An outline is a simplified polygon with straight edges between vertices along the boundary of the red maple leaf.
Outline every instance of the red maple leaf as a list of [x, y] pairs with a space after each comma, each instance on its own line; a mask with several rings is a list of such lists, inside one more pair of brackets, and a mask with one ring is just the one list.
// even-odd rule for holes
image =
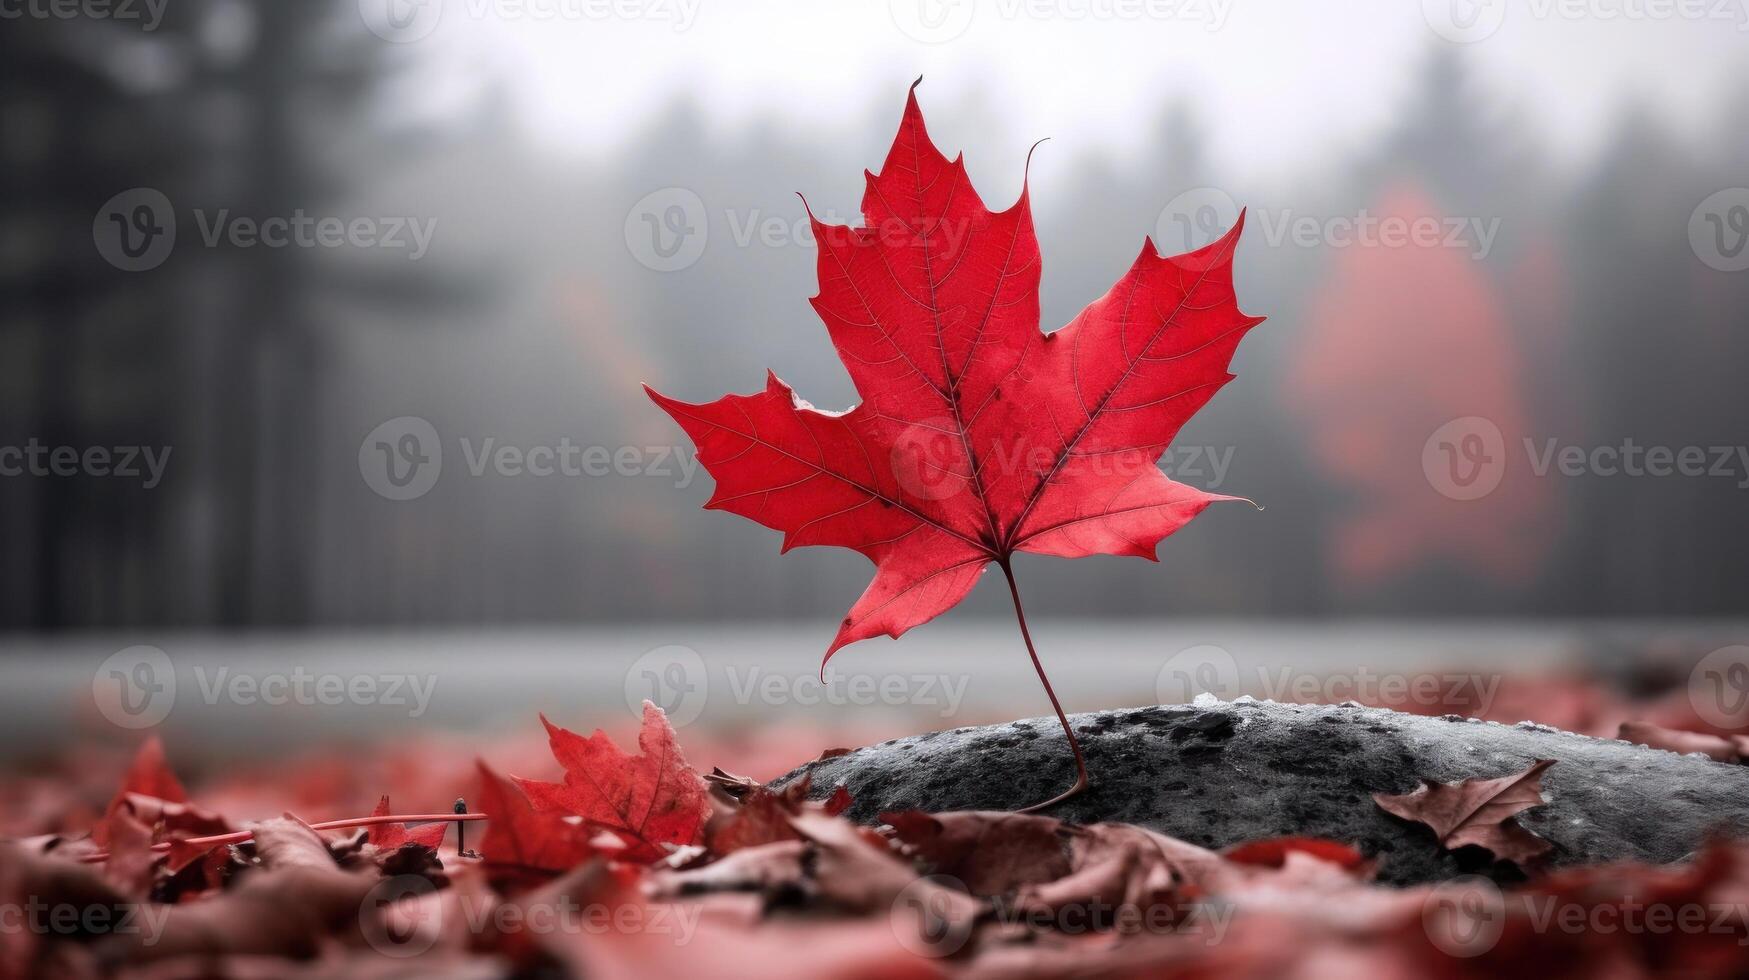
[[1350, 870], [1361, 870], [1368, 864], [1363, 855], [1349, 845], [1328, 839], [1300, 836], [1287, 836], [1246, 842], [1222, 850], [1221, 855], [1232, 862], [1269, 868], [1283, 868], [1291, 854], [1302, 853]]
[[641, 755], [622, 752], [601, 729], [586, 739], [543, 718], [553, 754], [565, 771], [563, 784], [512, 777], [537, 811], [570, 813], [626, 842], [628, 860], [654, 860], [667, 854], [667, 846], [695, 844], [711, 811], [706, 782], [685, 762], [664, 712], [646, 700], [638, 741]]
[[[367, 830], [368, 842], [384, 850], [396, 849], [408, 843], [415, 843], [435, 850], [440, 846], [449, 829], [449, 823], [436, 822], [409, 829], [406, 824], [380, 824], [370, 825]], [[392, 813], [389, 796], [383, 794], [371, 816], [386, 816]]]
[[228, 832], [230, 828], [224, 817], [191, 803], [185, 789], [169, 765], [163, 744], [157, 735], [151, 735], [138, 749], [118, 791], [106, 809], [104, 817], [93, 829], [92, 839], [100, 845], [108, 845], [113, 832], [125, 822], [136, 822], [148, 830], [152, 842]]
[[1511, 820], [1515, 814], [1545, 802], [1541, 794], [1541, 777], [1556, 760], [1538, 760], [1524, 771], [1495, 779], [1469, 779], [1454, 783], [1423, 782], [1416, 790], [1403, 795], [1374, 794], [1377, 805], [1391, 814], [1431, 827], [1443, 847], [1453, 849], [1466, 845], [1479, 845], [1502, 859], [1525, 864], [1549, 851], [1553, 845]]
[[536, 810], [521, 790], [495, 772], [482, 761], [478, 765], [480, 781], [480, 809], [491, 817], [479, 849], [482, 857], [500, 880], [536, 879], [571, 869], [594, 855], [587, 828], [568, 821], [561, 813]]
[[1233, 289], [1232, 257], [1243, 222], [1206, 248], [1175, 258], [1161, 257], [1150, 241], [1115, 286], [1062, 329], [1045, 335], [1039, 325], [1040, 258], [1026, 191], [1004, 212], [988, 211], [968, 181], [962, 158], [947, 160], [927, 134], [913, 87], [894, 143], [880, 173], [867, 175], [863, 227], [827, 226], [809, 216], [818, 245], [819, 293], [812, 300], [863, 401], [845, 413], [816, 411], [772, 373], [763, 392], [692, 405], [645, 389], [695, 440], [700, 460], [718, 484], [706, 508], [728, 510], [784, 532], [784, 548], [822, 544], [858, 550], [876, 565], [875, 579], [844, 619], [825, 657], [849, 643], [881, 634], [896, 637], [961, 602], [992, 562], [1003, 569], [1026, 633], [1009, 561], [1017, 551], [1073, 558], [1101, 554], [1155, 557], [1156, 544], [1223, 496], [1175, 483], [1156, 464], [1183, 424], [1232, 377], [1226, 369], [1242, 335], [1262, 320], [1240, 312]]

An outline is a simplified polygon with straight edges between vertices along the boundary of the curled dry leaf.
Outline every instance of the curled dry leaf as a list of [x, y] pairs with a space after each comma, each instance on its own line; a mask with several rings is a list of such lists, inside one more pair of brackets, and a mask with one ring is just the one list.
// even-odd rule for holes
[[974, 896], [1004, 895], [1023, 885], [1054, 881], [1071, 872], [1068, 844], [1061, 831], [1062, 822], [1048, 817], [989, 811], [954, 812], [932, 815], [916, 810], [882, 814], [880, 820], [891, 826], [905, 853], [924, 862], [932, 872], [958, 878]]
[[1511, 820], [1514, 815], [1544, 802], [1541, 792], [1541, 777], [1556, 760], [1538, 760], [1522, 772], [1493, 779], [1469, 779], [1454, 783], [1423, 782], [1417, 789], [1405, 795], [1373, 794], [1378, 805], [1391, 814], [1431, 827], [1443, 847], [1453, 849], [1467, 845], [1481, 846], [1499, 858], [1526, 865], [1550, 851], [1552, 845]]
[[235, 888], [199, 901], [173, 906], [151, 906], [157, 920], [147, 928], [129, 932], [118, 931], [101, 941], [97, 949], [103, 962], [136, 964], [187, 956], [249, 955], [303, 958], [317, 954], [323, 939], [346, 925], [357, 926], [362, 901], [375, 883], [374, 877], [347, 873], [338, 867], [318, 833], [297, 818], [288, 816], [253, 825], [254, 846], [260, 862]]
[[1024, 908], [1053, 912], [1067, 907], [1084, 908], [1094, 907], [1152, 909], [1174, 907], [1183, 896], [1198, 894], [1220, 879], [1227, 865], [1215, 852], [1142, 828], [1123, 824], [1105, 823], [1082, 827], [1063, 825], [1069, 846], [1069, 873], [1054, 881], [1026, 886], [1017, 897], [1017, 904]]
[[153, 835], [150, 829], [124, 811], [112, 812], [105, 822], [109, 844], [109, 857], [103, 864], [103, 874], [118, 890], [135, 899], [145, 898], [151, 890], [159, 857], [151, 848]]
[[1684, 754], [1699, 753], [1724, 763], [1742, 763], [1749, 757], [1749, 735], [1737, 734], [1726, 736], [1672, 729], [1645, 722], [1622, 722], [1617, 737], [1623, 740], [1651, 747]]
[[980, 904], [970, 895], [921, 880], [916, 868], [896, 854], [885, 837], [818, 810], [802, 810], [788, 818], [797, 838], [742, 848], [713, 863], [690, 869], [655, 873], [649, 880], [649, 894], [662, 897], [746, 891], [762, 895], [769, 905], [810, 905], [843, 914], [886, 912], [903, 893], [946, 892], [935, 904], [952, 907], [969, 916]]
[[807, 799], [811, 781], [804, 777], [780, 790], [774, 790], [750, 780], [734, 783], [734, 790], [713, 782], [714, 813], [705, 830], [705, 842], [710, 853], [721, 856], [749, 847], [785, 840], [798, 840], [801, 836], [794, 826], [794, 818], [804, 812], [813, 812], [835, 817], [852, 803], [847, 789], [840, 784], [824, 802], [816, 803]]

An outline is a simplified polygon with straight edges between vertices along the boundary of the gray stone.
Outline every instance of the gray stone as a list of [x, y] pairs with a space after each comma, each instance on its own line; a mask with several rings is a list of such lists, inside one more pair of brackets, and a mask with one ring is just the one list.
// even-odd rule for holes
[[[1372, 793], [1408, 793], [1423, 779], [1446, 782], [1511, 775], [1540, 757], [1560, 760], [1543, 777], [1545, 804], [1515, 818], [1556, 846], [1549, 861], [1554, 867], [1626, 859], [1663, 863], [1681, 859], [1702, 845], [1711, 832], [1749, 835], [1749, 768], [1531, 725], [1504, 725], [1451, 715], [1435, 718], [1354, 706], [1319, 706], [1205, 699], [1194, 705], [1117, 710], [1069, 716], [1093, 772], [1093, 789], [1047, 812], [1070, 822], [1120, 821], [1139, 825], [1210, 848], [1282, 835], [1310, 835], [1348, 842], [1380, 861], [1379, 880], [1399, 884], [1433, 881], [1473, 872], [1509, 879], [1519, 871], [1475, 848], [1444, 851], [1428, 828], [1390, 816], [1375, 805]], [[811, 774], [816, 797], [842, 782], [854, 798], [848, 817], [870, 823], [891, 810], [1011, 810], [1052, 797], [1072, 783], [1074, 765], [1055, 717], [938, 732], [884, 742], [802, 767], [776, 783]]]

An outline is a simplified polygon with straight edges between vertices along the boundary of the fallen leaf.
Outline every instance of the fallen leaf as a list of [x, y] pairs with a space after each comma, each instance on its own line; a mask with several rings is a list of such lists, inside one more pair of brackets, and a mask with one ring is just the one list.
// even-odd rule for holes
[[1677, 730], [1645, 722], [1622, 722], [1617, 737], [1623, 740], [1655, 748], [1684, 754], [1700, 753], [1724, 763], [1741, 763], [1749, 756], [1749, 735], [1740, 734], [1727, 736]]
[[551, 752], [566, 772], [563, 784], [512, 777], [536, 810], [574, 814], [592, 826], [608, 831], [626, 843], [625, 860], [650, 861], [661, 859], [672, 846], [695, 844], [712, 809], [704, 780], [686, 763], [664, 712], [646, 700], [638, 739], [640, 755], [626, 754], [600, 729], [587, 739], [541, 718], [547, 730]]
[[926, 862], [931, 872], [957, 877], [972, 894], [983, 896], [1003, 895], [1025, 884], [1053, 881], [1070, 873], [1069, 846], [1061, 834], [1062, 822], [1049, 817], [989, 811], [954, 812], [932, 815], [916, 810], [882, 814], [880, 819], [893, 828], [894, 836], [904, 847], [905, 853]]
[[138, 964], [187, 956], [249, 955], [304, 958], [316, 954], [324, 937], [345, 926], [357, 927], [362, 903], [375, 884], [373, 877], [340, 870], [319, 834], [299, 819], [288, 816], [251, 825], [260, 867], [249, 871], [237, 887], [203, 900], [175, 906], [156, 906], [142, 929], [111, 934], [97, 946], [103, 962]]
[[1089, 910], [1127, 908], [1150, 910], [1174, 909], [1186, 895], [1186, 885], [1199, 892], [1218, 881], [1228, 864], [1215, 852], [1139, 827], [1111, 822], [1085, 826], [1064, 825], [1070, 852], [1069, 873], [1055, 880], [1022, 888], [1016, 900], [1020, 907], [1059, 915], [1064, 910]]
[[1528, 831], [1511, 819], [1515, 814], [1545, 802], [1541, 794], [1541, 776], [1556, 760], [1538, 760], [1522, 772], [1494, 779], [1469, 779], [1456, 783], [1423, 782], [1416, 790], [1403, 795], [1373, 794], [1379, 807], [1401, 818], [1425, 824], [1434, 831], [1441, 845], [1451, 850], [1468, 844], [1483, 847], [1501, 859], [1526, 864], [1550, 851], [1550, 843]]
[[589, 843], [590, 831], [556, 812], [536, 810], [518, 787], [497, 774], [483, 762], [478, 762], [480, 807], [490, 818], [478, 851], [499, 886], [519, 885], [568, 870], [586, 861], [597, 853]]
[[162, 741], [155, 734], [148, 737], [138, 750], [125, 776], [118, 795], [137, 794], [174, 802], [186, 802], [188, 798], [185, 789], [168, 764]]
[[1362, 854], [1348, 845], [1326, 839], [1305, 837], [1279, 837], [1235, 845], [1220, 852], [1228, 861], [1271, 868], [1281, 868], [1292, 854], [1303, 853], [1350, 870], [1359, 870], [1368, 863]]
[[[410, 843], [436, 850], [441, 844], [449, 829], [448, 822], [438, 822], [410, 828], [407, 824], [374, 824], [367, 827], [367, 841], [381, 850], [393, 850]], [[386, 816], [392, 813], [389, 796], [383, 794], [371, 816]]]
[[137, 750], [124, 776], [120, 787], [106, 808], [104, 818], [93, 829], [93, 839], [101, 846], [107, 846], [111, 830], [110, 824], [117, 813], [124, 812], [150, 829], [169, 813], [190, 816], [202, 822], [215, 816], [175, 805], [187, 803], [186, 790], [170, 768], [161, 739], [155, 734], [148, 737]]
[[826, 814], [832, 816], [837, 816], [849, 809], [853, 802], [853, 798], [844, 784], [840, 783], [836, 786], [823, 804], [823, 809]]

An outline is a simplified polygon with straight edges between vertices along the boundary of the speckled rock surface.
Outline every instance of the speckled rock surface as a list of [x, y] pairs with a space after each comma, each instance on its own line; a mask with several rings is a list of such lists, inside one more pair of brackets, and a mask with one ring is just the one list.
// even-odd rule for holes
[[[1542, 780], [1547, 804], [1516, 818], [1556, 846], [1550, 861], [1556, 866], [1626, 859], [1668, 863], [1692, 852], [1714, 830], [1749, 835], [1749, 768], [1525, 724], [1510, 726], [1449, 716], [1433, 718], [1354, 706], [1288, 705], [1242, 699], [1071, 715], [1096, 781], [1092, 791], [1050, 810], [1050, 815], [1073, 822], [1127, 821], [1211, 848], [1271, 836], [1306, 834], [1351, 842], [1380, 861], [1379, 880], [1396, 883], [1435, 881], [1474, 871], [1511, 879], [1517, 871], [1474, 848], [1445, 852], [1429, 829], [1388, 815], [1373, 804], [1373, 792], [1408, 793], [1422, 778], [1441, 781], [1496, 777], [1522, 770], [1537, 758], [1559, 759]], [[951, 730], [884, 742], [803, 767], [776, 782], [811, 774], [817, 796], [844, 782], [855, 800], [847, 816], [868, 823], [889, 810], [1013, 809], [1048, 798], [1072, 783], [1072, 760], [1054, 717]]]

